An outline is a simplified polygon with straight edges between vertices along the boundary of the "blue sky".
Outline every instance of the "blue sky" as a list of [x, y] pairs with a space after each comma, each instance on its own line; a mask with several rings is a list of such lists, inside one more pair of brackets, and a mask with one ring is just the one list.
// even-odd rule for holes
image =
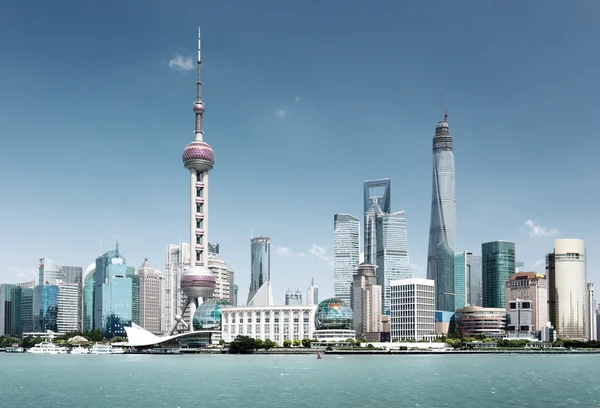
[[392, 211], [407, 211], [410, 257], [417, 277], [425, 274], [431, 191], [431, 138], [437, 121], [443, 117], [439, 94], [443, 92], [455, 141], [457, 193], [457, 249], [480, 253], [481, 243], [495, 239], [514, 240], [526, 269], [544, 270], [542, 260], [558, 236], [586, 239], [590, 280], [599, 282], [598, 171], [599, 56], [597, 49], [600, 3], [595, 1], [417, 2], [316, 1], [288, 2], [256, 1], [100, 2], [5, 2], [0, 5], [0, 44], [4, 55], [0, 67], [0, 174], [2, 190], [0, 205], [1, 282], [16, 282], [35, 276], [39, 257], [47, 257], [61, 264], [88, 265], [119, 238], [128, 263], [138, 267], [146, 256], [155, 267], [164, 271], [167, 245], [188, 237], [188, 174], [181, 162], [181, 150], [193, 139], [195, 74], [186, 61], [195, 54], [197, 25], [202, 25], [205, 139], [215, 149], [216, 163], [210, 179], [210, 241], [220, 241], [222, 257], [233, 267], [243, 300], [248, 293], [251, 231], [273, 238], [272, 276], [275, 299], [282, 302], [286, 287], [305, 289], [313, 272], [322, 296], [333, 295], [332, 246], [333, 213], [362, 214], [362, 181], [386, 176], [392, 179]]

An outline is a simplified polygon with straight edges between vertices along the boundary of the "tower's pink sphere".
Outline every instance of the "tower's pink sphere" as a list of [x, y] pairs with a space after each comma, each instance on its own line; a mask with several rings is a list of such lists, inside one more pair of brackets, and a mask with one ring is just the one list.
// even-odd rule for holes
[[199, 171], [212, 170], [214, 163], [214, 151], [206, 142], [200, 141], [193, 141], [186, 146], [183, 152], [182, 158], [185, 166], [188, 169], [193, 168]]
[[201, 266], [196, 266], [184, 273], [180, 281], [180, 287], [186, 297], [191, 298], [196, 298], [200, 297], [205, 299], [211, 297], [214, 291], [216, 284], [215, 278], [211, 271]]

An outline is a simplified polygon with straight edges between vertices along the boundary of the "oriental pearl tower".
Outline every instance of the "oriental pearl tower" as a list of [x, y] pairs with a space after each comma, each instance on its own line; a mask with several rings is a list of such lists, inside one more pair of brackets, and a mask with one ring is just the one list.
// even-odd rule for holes
[[[200, 76], [201, 60], [201, 51], [200, 28], [198, 34], [198, 63], [197, 96], [193, 106], [193, 110], [195, 114], [195, 140], [191, 142], [185, 147], [182, 157], [185, 168], [190, 171], [190, 238], [191, 248], [190, 267], [181, 275], [180, 286], [185, 298], [182, 309], [181, 314], [177, 316], [168, 333], [172, 335], [180, 321], [190, 331], [194, 331], [192, 321], [196, 310], [203, 300], [211, 297], [215, 288], [215, 278], [212, 272], [207, 268], [208, 262], [208, 174], [214, 164], [214, 153], [210, 145], [203, 141], [202, 121], [205, 108], [201, 94], [201, 80]], [[190, 309], [190, 322], [185, 322], [182, 317], [189, 305]]]

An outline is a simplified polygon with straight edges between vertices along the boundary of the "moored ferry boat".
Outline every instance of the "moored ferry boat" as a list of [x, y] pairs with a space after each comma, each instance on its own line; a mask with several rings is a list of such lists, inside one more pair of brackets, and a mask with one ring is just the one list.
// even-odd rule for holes
[[112, 346], [109, 344], [96, 343], [90, 350], [90, 354], [100, 355], [101, 354], [112, 354]]
[[71, 354], [77, 355], [90, 354], [90, 350], [89, 349], [78, 346], [78, 347], [71, 349], [70, 355]]
[[28, 349], [27, 352], [34, 354], [66, 354], [67, 350], [54, 344], [50, 342], [44, 342], [37, 344], [33, 347]]

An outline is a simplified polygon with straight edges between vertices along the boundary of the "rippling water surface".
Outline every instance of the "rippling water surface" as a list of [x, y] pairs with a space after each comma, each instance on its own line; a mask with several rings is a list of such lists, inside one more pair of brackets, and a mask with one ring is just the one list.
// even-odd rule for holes
[[279, 408], [292, 407], [461, 407], [600, 407], [600, 355], [489, 355], [343, 356], [326, 356], [320, 361], [314, 356], [263, 356], [196, 355], [164, 356], [117, 355], [100, 356], [84, 355], [64, 355], [48, 356], [0, 353], [0, 407], [66, 408], [71, 407], [101, 408], [112, 407], [275, 407]]

